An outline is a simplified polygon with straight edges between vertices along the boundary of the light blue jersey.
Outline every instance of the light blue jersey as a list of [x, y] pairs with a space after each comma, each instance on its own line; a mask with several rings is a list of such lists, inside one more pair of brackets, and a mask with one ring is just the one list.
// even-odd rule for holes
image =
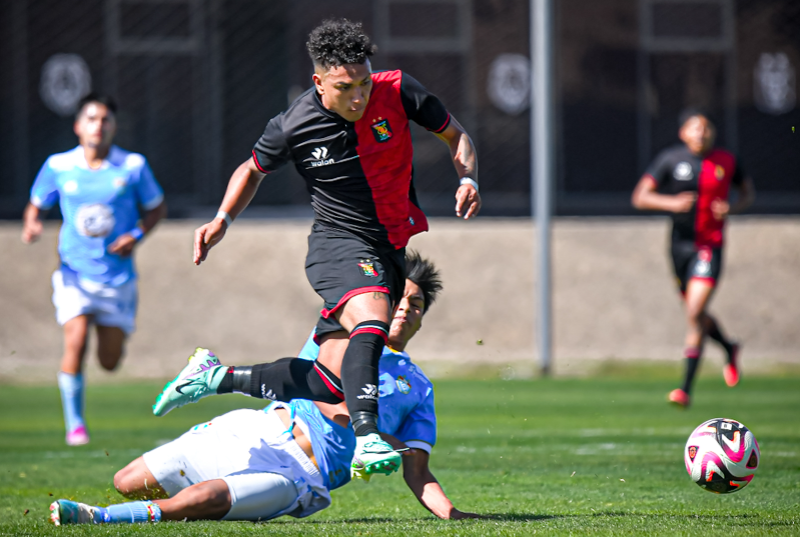
[[31, 203], [41, 209], [49, 209], [59, 202], [63, 218], [59, 239], [59, 253], [62, 263], [77, 273], [81, 278], [114, 286], [118, 286], [136, 277], [132, 258], [108, 253], [107, 249], [119, 236], [133, 230], [140, 218], [139, 207], [146, 211], [157, 207], [163, 200], [163, 191], [155, 179], [146, 159], [141, 155], [112, 146], [106, 159], [98, 170], [92, 170], [87, 164], [82, 145], [68, 152], [51, 155], [39, 171], [31, 191]]
[[[379, 430], [395, 437], [410, 447], [430, 452], [436, 441], [436, 418], [434, 404], [433, 385], [418, 366], [412, 363], [408, 354], [385, 347], [379, 363], [380, 380], [379, 395]], [[350, 466], [354, 453], [356, 441], [352, 428], [344, 428], [323, 416], [315, 404], [306, 400], [294, 400], [290, 403], [276, 403], [287, 407], [308, 425], [315, 457], [324, 479], [325, 486], [330, 490], [343, 486], [350, 480]], [[300, 359], [316, 360], [320, 348], [313, 342], [313, 333], [299, 354]]]

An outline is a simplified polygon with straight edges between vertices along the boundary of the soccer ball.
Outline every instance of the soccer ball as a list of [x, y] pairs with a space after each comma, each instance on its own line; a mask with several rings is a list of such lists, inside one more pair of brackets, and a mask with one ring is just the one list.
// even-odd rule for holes
[[752, 432], [741, 423], [733, 419], [716, 418], [704, 422], [693, 431], [686, 444], [684, 452], [686, 470], [696, 484], [708, 491], [716, 493], [730, 493], [740, 490], [750, 483], [760, 462], [760, 451], [759, 446]]

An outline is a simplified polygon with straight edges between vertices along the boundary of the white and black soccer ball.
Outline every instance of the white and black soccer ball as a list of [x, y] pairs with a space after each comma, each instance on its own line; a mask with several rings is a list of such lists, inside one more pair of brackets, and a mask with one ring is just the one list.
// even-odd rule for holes
[[693, 431], [686, 444], [684, 452], [686, 470], [696, 484], [708, 491], [716, 493], [731, 493], [742, 489], [752, 480], [760, 462], [760, 451], [758, 443], [751, 431], [741, 423], [735, 420], [722, 418], [716, 418], [704, 422]]

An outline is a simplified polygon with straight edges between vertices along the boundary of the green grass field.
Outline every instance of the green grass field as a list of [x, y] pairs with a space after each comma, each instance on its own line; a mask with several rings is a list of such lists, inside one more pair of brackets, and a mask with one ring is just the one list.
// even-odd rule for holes
[[[643, 380], [613, 374], [599, 379], [565, 379], [522, 381], [440, 381], [436, 383], [440, 438], [432, 459], [433, 470], [458, 508], [487, 515], [486, 520], [438, 521], [417, 503], [399, 476], [374, 478], [370, 484], [353, 483], [333, 493], [333, 507], [304, 520], [286, 518], [262, 524], [222, 522], [161, 523], [157, 525], [54, 527], [47, 523], [49, 502], [60, 497], [104, 505], [124, 501], [111, 486], [114, 472], [143, 452], [184, 432], [188, 427], [236, 407], [260, 402], [237, 396], [211, 398], [158, 419], [150, 415], [150, 406], [160, 384], [89, 386], [86, 410], [93, 443], [69, 449], [64, 444], [57, 388], [0, 386], [0, 535], [327, 535], [551, 535], [594, 534], [729, 535], [800, 534], [800, 378], [746, 378], [738, 389], [726, 389], [720, 379], [700, 378], [693, 408], [684, 412], [665, 405], [664, 396], [674, 385], [669, 379]], [[730, 417], [742, 421], [758, 436], [763, 460], [753, 483], [737, 494], [719, 496], [704, 491], [689, 481], [682, 462], [682, 448], [693, 427], [712, 417]]]

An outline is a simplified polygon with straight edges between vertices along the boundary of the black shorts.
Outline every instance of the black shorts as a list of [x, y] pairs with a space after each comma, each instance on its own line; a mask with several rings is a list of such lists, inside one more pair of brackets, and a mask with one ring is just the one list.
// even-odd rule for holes
[[404, 291], [405, 283], [405, 249], [380, 248], [346, 231], [333, 228], [316, 222], [308, 239], [309, 248], [306, 260], [306, 275], [312, 287], [325, 302], [316, 330], [316, 338], [328, 333], [344, 330], [335, 317], [335, 312], [354, 296], [369, 292], [380, 292], [388, 294], [393, 307], [398, 303]]
[[722, 268], [722, 248], [697, 247], [693, 242], [683, 241], [676, 241], [672, 243], [671, 252], [674, 270], [681, 293], [685, 294], [689, 280], [694, 279], [704, 280], [715, 286], [720, 276]]

